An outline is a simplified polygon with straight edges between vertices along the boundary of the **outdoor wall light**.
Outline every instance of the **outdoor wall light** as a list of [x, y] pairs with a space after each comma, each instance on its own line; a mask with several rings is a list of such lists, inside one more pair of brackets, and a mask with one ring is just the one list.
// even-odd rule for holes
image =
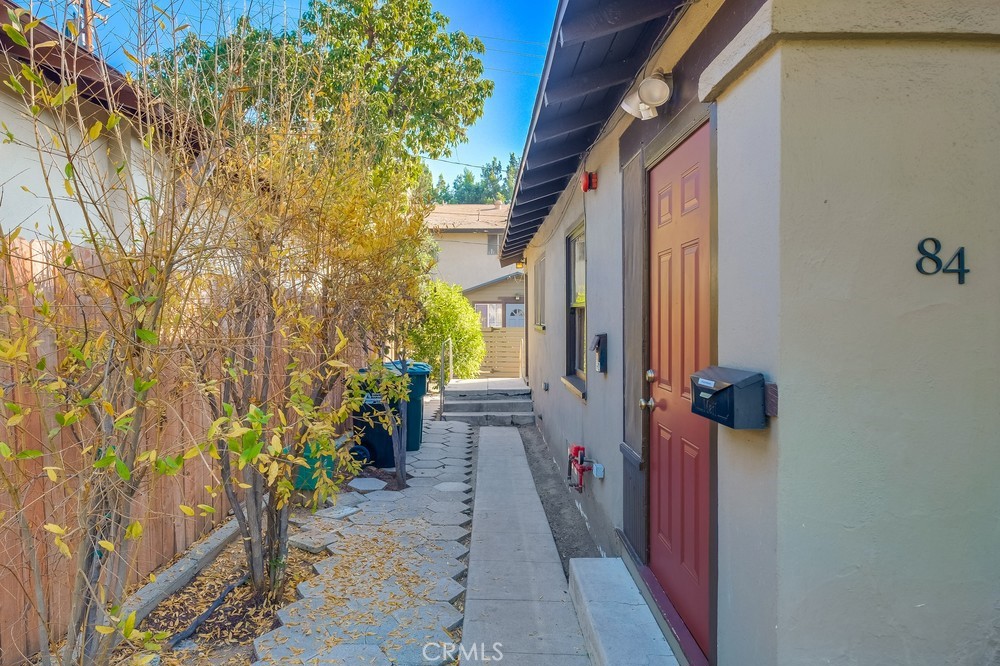
[[672, 91], [672, 79], [670, 75], [658, 72], [638, 83], [637, 89], [628, 94], [621, 104], [621, 108], [634, 117], [647, 120], [658, 116], [657, 107], [669, 101]]
[[515, 264], [515, 268], [518, 269], [523, 269], [525, 266], [525, 262], [523, 259], [518, 261]]
[[656, 109], [644, 104], [640, 99], [636, 90], [627, 95], [621, 104], [621, 108], [634, 117], [646, 120], [653, 118], [657, 115]]
[[661, 106], [670, 99], [672, 91], [672, 79], [671, 75], [658, 72], [644, 79], [639, 85], [637, 90], [637, 94], [641, 102], [655, 108]]

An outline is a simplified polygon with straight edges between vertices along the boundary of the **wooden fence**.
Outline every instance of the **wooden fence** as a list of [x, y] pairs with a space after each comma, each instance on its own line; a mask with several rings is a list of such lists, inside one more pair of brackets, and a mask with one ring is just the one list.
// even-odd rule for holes
[[[83, 458], [67, 427], [50, 439], [40, 416], [53, 408], [37, 404], [33, 390], [14, 388], [4, 399], [34, 409], [21, 423], [19, 437], [15, 438], [5, 425], [0, 425], [0, 442], [9, 442], [16, 453], [15, 440], [31, 443], [20, 447], [44, 450], [43, 457], [21, 463], [25, 512], [36, 544], [47, 604], [47, 624], [52, 638], [58, 638], [66, 629], [72, 585], [70, 561], [60, 553], [43, 527], [47, 522], [71, 527], [76, 525], [73, 466], [78, 470]], [[210, 459], [189, 459], [180, 475], [171, 476], [148, 475], [133, 503], [132, 518], [141, 522], [144, 535], [130, 550], [130, 585], [134, 588], [144, 582], [148, 574], [168, 562], [226, 518], [229, 510], [224, 492], [210, 493], [209, 488], [220, 486], [220, 478]], [[38, 651], [38, 617], [33, 600], [29, 567], [11, 496], [0, 489], [0, 666], [23, 664]], [[152, 403], [140, 450], [156, 449], [162, 454], [177, 454], [203, 438], [213, 418], [195, 382], [186, 379], [179, 364], [171, 368], [152, 391]], [[81, 317], [99, 304], [87, 303], [54, 267], [55, 250], [48, 244], [16, 241], [9, 269], [0, 270], [0, 294], [11, 295], [13, 290], [23, 290], [29, 282], [44, 290], [56, 306], [79, 311]], [[38, 351], [53, 368], [67, 356], [67, 350], [57, 348], [53, 339], [43, 339]], [[185, 516], [178, 507], [182, 504], [212, 506], [216, 512], [205, 515]], [[61, 484], [49, 483], [43, 468], [55, 464], [63, 467]], [[11, 365], [0, 362], [0, 381], [10, 386], [14, 377]], [[85, 251], [74, 251], [76, 261], [93, 260]], [[356, 362], [359, 351], [351, 349], [348, 360]], [[10, 464], [0, 460], [6, 474], [14, 471]], [[331, 401], [338, 406], [342, 396], [338, 392]], [[31, 316], [30, 299], [21, 299], [28, 302], [26, 313]], [[0, 333], [7, 333], [5, 323], [0, 325]]]
[[515, 328], [497, 328], [483, 331], [483, 336], [486, 347], [486, 354], [479, 373], [483, 376], [506, 377], [522, 377], [524, 364], [523, 357], [524, 328]]

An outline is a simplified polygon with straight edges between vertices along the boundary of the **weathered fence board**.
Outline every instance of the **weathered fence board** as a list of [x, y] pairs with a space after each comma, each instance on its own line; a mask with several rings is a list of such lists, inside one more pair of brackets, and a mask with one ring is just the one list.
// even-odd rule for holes
[[[130, 551], [130, 583], [138, 583], [183, 551], [226, 518], [230, 507], [223, 491], [212, 497], [206, 486], [217, 487], [221, 480], [210, 460], [191, 459], [176, 477], [148, 475], [134, 501], [132, 517], [143, 524], [143, 536]], [[52, 484], [45, 484], [43, 467], [50, 464], [50, 453], [23, 466], [28, 472], [23, 489], [28, 520], [37, 546], [47, 605], [47, 624], [54, 639], [63, 634], [68, 620], [72, 582], [70, 563], [52, 544], [42, 526], [48, 522], [70, 526], [76, 525], [74, 486], [68, 481], [52, 490]], [[38, 618], [31, 595], [31, 576], [11, 496], [0, 490], [0, 530], [0, 666], [22, 664], [38, 651]], [[204, 436], [213, 419], [206, 401], [191, 381], [182, 381], [180, 363], [166, 366], [166, 376], [152, 391], [153, 400], [161, 409], [151, 409], [147, 417], [145, 441], [141, 448], [176, 454]], [[53, 270], [55, 251], [49, 244], [18, 240], [15, 244], [17, 258], [12, 258], [9, 272], [0, 268], [0, 292], [12, 297], [30, 281], [42, 288], [69, 319], [88, 319], [91, 326], [102, 320], [99, 307], [84, 290], [69, 283], [65, 274]], [[68, 429], [54, 436], [50, 446], [41, 416], [48, 407], [31, 404], [37, 409], [21, 424], [33, 448], [59, 450], [66, 479], [84, 460]], [[54, 367], [67, 353], [57, 348], [53, 339], [44, 339], [40, 351]], [[179, 509], [180, 504], [213, 506], [215, 513], [187, 518]], [[25, 404], [34, 403], [33, 393], [19, 388], [5, 399]], [[365, 354], [352, 344], [345, 355], [350, 364], [364, 363]], [[75, 261], [92, 265], [97, 262], [93, 252], [75, 250]], [[12, 368], [0, 363], [0, 381], [11, 382], [14, 378]], [[22, 297], [18, 310], [30, 317], [31, 300]], [[342, 385], [329, 399], [334, 408], [342, 403]], [[5, 426], [0, 424], [0, 440], [14, 444]], [[277, 373], [286, 365], [280, 355], [273, 366]], [[6, 332], [6, 318], [0, 318], [0, 332]]]

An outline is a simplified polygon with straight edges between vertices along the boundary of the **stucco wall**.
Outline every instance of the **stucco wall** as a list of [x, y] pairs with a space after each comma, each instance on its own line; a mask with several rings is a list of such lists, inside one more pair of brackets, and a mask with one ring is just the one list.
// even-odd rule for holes
[[[145, 175], [150, 170], [144, 166], [148, 158], [138, 139], [132, 137], [124, 121], [121, 126], [121, 138], [109, 139], [107, 133], [92, 141], [81, 144], [79, 131], [53, 119], [48, 111], [40, 116], [41, 124], [65, 130], [71, 138], [71, 148], [77, 152], [73, 160], [77, 184], [82, 192], [83, 204], [67, 195], [64, 183], [67, 160], [61, 146], [56, 146], [44, 129], [40, 139], [36, 140], [34, 123], [26, 117], [23, 101], [4, 86], [0, 86], [0, 119], [14, 137], [14, 142], [0, 144], [0, 227], [7, 233], [20, 225], [25, 237], [63, 240], [63, 233], [59, 228], [60, 221], [71, 241], [82, 240], [86, 222], [85, 210], [90, 212], [94, 233], [109, 235], [112, 230], [123, 231], [136, 216], [130, 213], [126, 185], [134, 191], [148, 192]], [[107, 111], [95, 105], [82, 104], [82, 111], [88, 115], [84, 124], [107, 121]], [[116, 173], [116, 168], [124, 162], [133, 166], [132, 172]], [[0, 77], [9, 75], [4, 62], [0, 61]]]
[[[614, 528], [622, 525], [622, 462], [619, 448], [623, 432], [622, 264], [621, 209], [621, 176], [618, 166], [618, 132], [614, 132], [596, 146], [586, 163], [586, 169], [598, 172], [599, 188], [584, 195], [576, 186], [568, 189], [536, 235], [526, 254], [528, 261], [528, 324], [533, 323], [533, 268], [543, 254], [546, 261], [546, 331], [528, 325], [528, 351], [529, 379], [537, 412], [541, 417], [539, 425], [554, 457], [563, 465], [568, 444], [578, 443], [587, 447], [587, 456], [606, 466], [605, 480], [587, 478], [585, 492], [577, 498], [596, 542], [609, 554], [616, 552]], [[587, 340], [600, 333], [608, 333], [608, 374], [597, 373], [589, 359], [586, 401], [574, 394], [560, 380], [566, 373], [566, 335], [567, 313], [566, 278], [566, 237], [586, 219], [587, 277]]]
[[[781, 387], [780, 415], [765, 433], [743, 435], [719, 428], [719, 664], [798, 664], [1000, 664], [1000, 485], [995, 478], [1000, 465], [1000, 225], [996, 223], [1000, 202], [1000, 50], [994, 41], [902, 40], [783, 41], [719, 97], [719, 362], [766, 371]], [[960, 286], [953, 275], [922, 276], [916, 271], [917, 243], [928, 235], [942, 239], [944, 261], [963, 245], [971, 272]]]
[[[775, 53], [752, 70], [719, 102], [717, 118], [717, 189], [718, 361], [721, 365], [758, 370], [772, 381], [781, 378], [779, 359], [779, 293], [780, 145], [780, 57]], [[778, 435], [785, 419], [778, 417], [767, 431], [738, 431], [717, 427], [718, 559], [718, 664], [760, 666], [777, 664], [777, 528], [776, 487], [778, 468]]]
[[468, 300], [473, 303], [482, 302], [499, 302], [503, 299], [509, 299], [518, 300], [523, 303], [525, 296], [525, 279], [523, 275], [505, 280], [480, 288], [466, 291], [465, 295]]
[[[487, 254], [488, 233], [447, 232], [434, 234], [439, 247], [437, 264], [432, 270], [432, 274], [438, 279], [467, 288], [472, 287], [516, 271], [514, 266], [500, 267], [499, 256]], [[496, 232], [502, 234], [502, 229]]]

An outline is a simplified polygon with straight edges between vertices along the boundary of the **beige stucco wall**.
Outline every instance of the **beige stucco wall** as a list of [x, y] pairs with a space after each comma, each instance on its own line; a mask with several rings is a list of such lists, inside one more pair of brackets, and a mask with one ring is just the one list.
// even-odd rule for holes
[[[777, 297], [780, 281], [779, 235], [780, 201], [780, 57], [773, 56], [753, 69], [719, 103], [717, 121], [717, 266], [718, 284], [717, 356], [719, 364], [760, 371], [770, 380], [781, 379], [779, 341], [780, 305]], [[776, 443], [786, 419], [777, 418], [766, 431], [736, 431], [717, 426], [718, 562], [718, 664], [737, 666], [763, 666], [777, 663], [777, 522], [776, 489], [778, 469], [778, 449]]]
[[[1000, 46], [994, 41], [955, 38], [947, 38], [801, 40], [781, 38], [718, 95], [719, 363], [762, 370], [781, 387], [780, 415], [766, 432], [745, 434], [719, 428], [719, 663], [799, 665], [1000, 664], [1000, 428], [1000, 186]], [[944, 260], [964, 245], [971, 274], [961, 287], [952, 275], [921, 276], [916, 270], [917, 243], [927, 235], [942, 239]], [[998, 4], [968, 3], [967, 11], [984, 10], [983, 25]], [[788, 7], [801, 25], [801, 7], [776, 2], [775, 14]], [[953, 7], [936, 15], [951, 20], [957, 16]]]
[[[554, 457], [563, 465], [569, 443], [586, 445], [588, 457], [605, 465], [605, 480], [587, 479], [585, 492], [576, 499], [599, 546], [612, 555], [616, 550], [614, 531], [622, 522], [622, 460], [619, 450], [623, 429], [623, 405], [621, 176], [618, 165], [618, 130], [599, 142], [586, 161], [586, 169], [598, 172], [599, 188], [584, 195], [577, 187], [568, 188], [527, 249], [528, 269], [528, 355], [529, 379], [540, 427]], [[566, 235], [586, 220], [587, 276], [587, 340], [600, 333], [608, 334], [608, 373], [594, 372], [592, 355], [589, 360], [586, 401], [570, 391], [560, 380], [566, 373], [566, 335], [567, 313], [566, 280]], [[534, 291], [534, 267], [541, 256], [546, 260], [545, 313], [546, 330], [540, 331], [531, 325], [534, 321], [532, 295]]]
[[[467, 288], [472, 287], [516, 271], [514, 266], [500, 267], [499, 256], [487, 254], [488, 233], [440, 232], [435, 234], [435, 239], [438, 245], [438, 258], [436, 266], [432, 270], [432, 275], [441, 280]], [[502, 229], [496, 232], [502, 235]]]
[[523, 303], [525, 296], [525, 280], [524, 275], [508, 279], [476, 289], [466, 291], [465, 295], [467, 299], [474, 303], [479, 302], [499, 302], [503, 299], [509, 299], [518, 300]]

